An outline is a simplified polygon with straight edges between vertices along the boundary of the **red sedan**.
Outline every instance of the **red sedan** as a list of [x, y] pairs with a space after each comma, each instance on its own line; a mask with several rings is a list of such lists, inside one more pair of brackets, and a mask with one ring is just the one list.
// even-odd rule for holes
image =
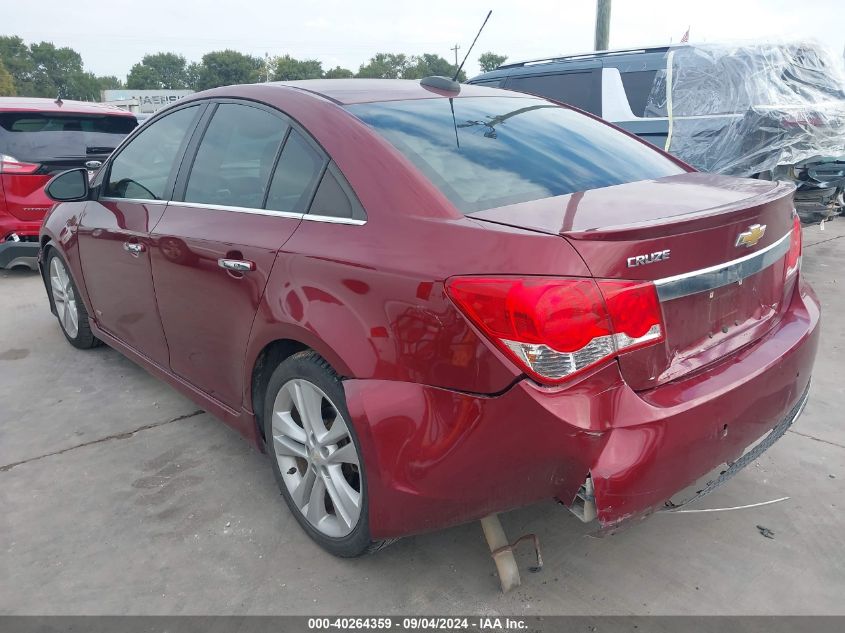
[[800, 274], [801, 236], [790, 185], [702, 174], [650, 145], [578, 110], [528, 95], [480, 87], [387, 80], [329, 80], [226, 87], [190, 96], [138, 128], [112, 155], [90, 185], [84, 171], [67, 171], [48, 186], [57, 203], [42, 227], [40, 264], [52, 306], [68, 342], [83, 349], [105, 342], [159, 376], [268, 452], [281, 492], [303, 529], [325, 549], [342, 556], [358, 555], [398, 536], [449, 526], [552, 497], [607, 529], [684, 500], [672, 497], [692, 483], [691, 499], [706, 494], [766, 449], [797, 418], [805, 404], [818, 341], [819, 303]]

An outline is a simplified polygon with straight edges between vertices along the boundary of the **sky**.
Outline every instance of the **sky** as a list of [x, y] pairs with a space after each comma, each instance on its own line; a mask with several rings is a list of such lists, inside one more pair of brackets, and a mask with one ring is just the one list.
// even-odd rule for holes
[[[593, 45], [595, 0], [531, 0], [527, 2], [492, 0], [427, 0], [413, 3], [396, 0], [322, 0], [318, 2], [279, 0], [140, 0], [126, 1], [53, 0], [0, 0], [0, 35], [18, 35], [28, 42], [45, 40], [80, 51], [87, 71], [123, 78], [143, 54], [170, 50], [196, 62], [208, 51], [230, 48], [258, 56], [289, 54], [296, 58], [318, 58], [326, 69], [338, 65], [355, 70], [376, 52], [416, 54], [435, 53], [454, 60], [453, 46], [458, 45], [461, 59], [489, 9], [494, 11], [465, 67], [470, 77], [478, 72], [477, 56], [485, 50], [508, 56], [511, 61], [590, 51]], [[845, 0], [612, 0], [610, 48], [678, 42], [689, 26], [691, 43], [729, 40], [813, 38], [841, 54], [845, 45]]]

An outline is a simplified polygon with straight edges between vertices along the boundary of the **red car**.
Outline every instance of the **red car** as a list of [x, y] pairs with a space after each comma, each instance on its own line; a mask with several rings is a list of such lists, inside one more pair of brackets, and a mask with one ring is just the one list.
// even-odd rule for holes
[[691, 491], [694, 497], [707, 493], [763, 451], [798, 417], [806, 401], [818, 340], [819, 302], [800, 274], [801, 236], [789, 185], [697, 173], [673, 157], [589, 115], [538, 97], [481, 87], [395, 80], [327, 80], [225, 87], [190, 96], [152, 118], [117, 149], [91, 183], [80, 169], [58, 176], [47, 188], [57, 204], [41, 229], [41, 268], [53, 308], [70, 343], [84, 349], [104, 341], [159, 376], [268, 452], [282, 494], [302, 527], [316, 542], [337, 555], [354, 556], [396, 537], [455, 524], [553, 497], [608, 529], [665, 507], [674, 494], [723, 464], [729, 465]]
[[3, 97], [0, 101], [0, 268], [27, 267], [36, 269], [39, 229], [46, 213], [53, 203], [44, 192], [44, 187], [53, 175], [74, 167], [84, 167], [93, 173], [110, 153], [137, 124], [134, 114], [116, 108], [93, 103], [44, 99]]

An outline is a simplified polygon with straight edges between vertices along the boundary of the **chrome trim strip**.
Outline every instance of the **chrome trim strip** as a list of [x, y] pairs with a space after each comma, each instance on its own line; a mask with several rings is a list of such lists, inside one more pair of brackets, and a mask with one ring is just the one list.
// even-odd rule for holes
[[169, 204], [177, 205], [183, 207], [234, 212], [296, 219], [302, 219], [305, 214], [270, 210], [268, 209], [252, 208], [212, 204], [178, 201], [170, 201]]
[[346, 218], [329, 216], [305, 214], [303, 217], [304, 220], [309, 221], [337, 224], [343, 224], [360, 226], [365, 225], [368, 221], [352, 218]]
[[121, 198], [104, 196], [100, 196], [97, 201], [116, 202], [126, 202], [130, 203], [143, 204], [164, 205], [169, 204], [170, 201], [166, 200], [150, 199]]
[[336, 224], [357, 225], [355, 226], [365, 225], [368, 221], [352, 218], [347, 218], [270, 210], [271, 209], [263, 209], [201, 203], [167, 200], [153, 200], [126, 198], [101, 197], [100, 200], [111, 202], [125, 202], [141, 204], [170, 204], [192, 208], [227, 211], [243, 213], [312, 221]]
[[661, 279], [654, 281], [660, 301], [666, 301], [733, 284], [761, 271], [774, 263], [786, 254], [789, 249], [790, 231], [776, 242], [756, 252], [734, 260], [706, 268]]

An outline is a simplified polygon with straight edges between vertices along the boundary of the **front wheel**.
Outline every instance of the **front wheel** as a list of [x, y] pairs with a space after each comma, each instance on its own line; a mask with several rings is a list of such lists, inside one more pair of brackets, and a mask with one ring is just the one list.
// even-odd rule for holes
[[93, 334], [90, 328], [87, 311], [81, 299], [77, 288], [61, 255], [52, 248], [49, 253], [47, 262], [49, 286], [51, 299], [62, 331], [67, 340], [75, 347], [82, 349], [95, 347], [101, 343]]
[[368, 504], [365, 469], [359, 446], [347, 409], [341, 381], [325, 360], [312, 351], [303, 351], [293, 355], [280, 364], [271, 376], [265, 400], [264, 419], [266, 440], [277, 482], [288, 506], [301, 526], [315, 542], [334, 555], [352, 557], [377, 549], [386, 543], [371, 541], [368, 522]]

